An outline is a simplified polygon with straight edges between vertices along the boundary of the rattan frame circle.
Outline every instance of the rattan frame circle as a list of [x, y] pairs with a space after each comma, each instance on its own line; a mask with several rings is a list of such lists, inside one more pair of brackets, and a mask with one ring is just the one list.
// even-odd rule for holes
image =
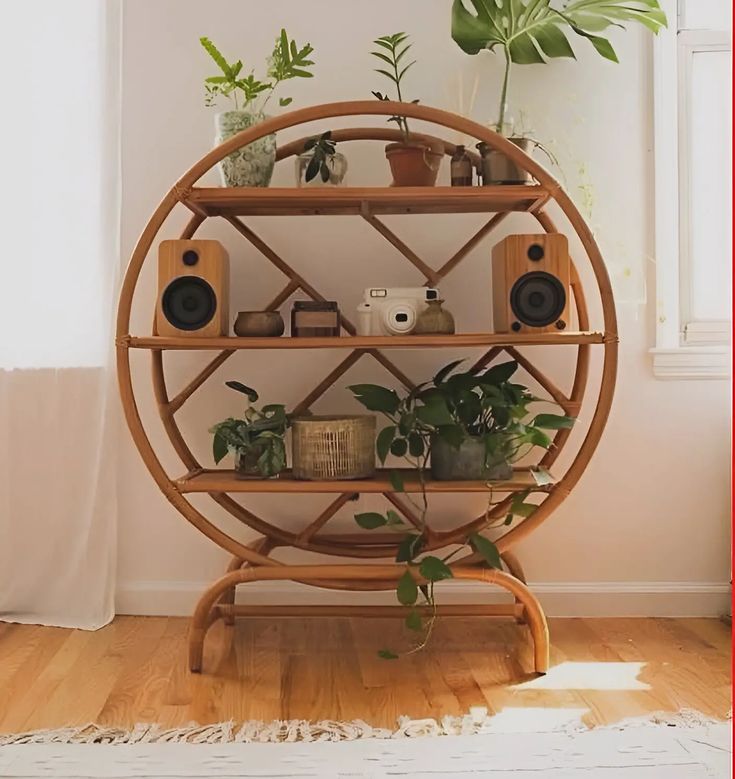
[[[599, 393], [587, 432], [569, 468], [560, 480], [548, 488], [538, 509], [495, 540], [500, 553], [505, 553], [536, 529], [563, 502], [586, 468], [598, 444], [608, 418], [614, 392], [618, 352], [616, 315], [611, 285], [599, 248], [579, 211], [557, 181], [543, 167], [502, 136], [464, 117], [431, 107], [387, 101], [358, 101], [327, 104], [301, 109], [266, 120], [234, 136], [203, 156], [169, 191], [151, 217], [135, 247], [123, 281], [118, 307], [116, 331], [118, 381], [126, 421], [141, 457], [163, 494], [187, 520], [222, 548], [250, 564], [272, 566], [281, 564], [219, 529], [180, 492], [163, 467], [142, 424], [133, 389], [128, 342], [132, 304], [141, 269], [160, 228], [175, 206], [185, 200], [200, 177], [233, 151], [269, 134], [312, 121], [338, 117], [364, 115], [390, 116], [396, 114], [428, 122], [471, 136], [508, 156], [514, 162], [533, 176], [556, 202], [580, 240], [592, 269], [600, 299], [604, 325], [603, 356]], [[212, 499], [240, 521], [265, 536], [271, 546], [291, 546], [315, 552], [359, 558], [385, 558], [393, 555], [395, 547], [313, 540], [301, 542], [298, 535], [258, 518], [225, 493], [209, 493]], [[162, 350], [151, 350], [154, 389], [163, 426], [183, 465], [190, 470], [200, 467], [176, 423], [166, 387]], [[591, 345], [578, 344], [571, 397], [566, 399], [572, 408], [580, 408], [586, 390]], [[487, 520], [487, 514], [447, 531], [432, 533], [426, 544], [427, 551], [465, 540], [467, 534], [481, 528]], [[333, 130], [333, 140], [395, 140], [401, 136], [396, 130], [380, 128]], [[572, 285], [580, 330], [589, 328], [588, 308], [579, 275], [573, 265]], [[569, 430], [558, 431], [553, 446], [540, 461], [543, 466], [551, 466], [567, 443]], [[543, 230], [555, 233], [556, 226], [542, 208], [533, 213]], [[192, 237], [206, 217], [195, 213], [180, 237]], [[300, 139], [278, 149], [279, 160], [297, 153], [304, 147]], [[318, 586], [355, 588], [354, 583], [313, 582]], [[511, 497], [494, 508], [491, 517], [503, 515]], [[533, 376], [536, 369], [526, 360], [520, 364]], [[449, 155], [455, 145], [438, 139]], [[476, 562], [471, 554], [459, 562]], [[364, 588], [376, 589], [375, 582]]]

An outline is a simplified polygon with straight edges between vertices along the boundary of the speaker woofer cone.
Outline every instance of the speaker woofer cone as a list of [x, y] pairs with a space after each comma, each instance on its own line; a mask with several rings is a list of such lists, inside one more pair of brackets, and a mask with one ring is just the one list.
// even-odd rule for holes
[[555, 323], [563, 314], [566, 304], [566, 292], [562, 283], [556, 276], [544, 271], [533, 271], [525, 274], [517, 279], [510, 292], [510, 305], [515, 316], [523, 324], [534, 327], [546, 327]]
[[177, 329], [191, 331], [200, 329], [207, 325], [213, 318], [217, 307], [217, 300], [215, 292], [208, 282], [198, 276], [183, 276], [175, 279], [167, 286], [162, 295], [162, 311], [167, 321]]

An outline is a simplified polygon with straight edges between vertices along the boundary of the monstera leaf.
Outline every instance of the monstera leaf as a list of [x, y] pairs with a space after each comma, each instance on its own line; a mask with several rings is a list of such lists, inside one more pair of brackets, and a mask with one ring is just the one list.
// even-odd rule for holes
[[578, 28], [588, 32], [599, 32], [612, 25], [621, 26], [623, 22], [631, 21], [642, 24], [655, 34], [662, 27], [666, 27], [667, 21], [666, 16], [657, 0], [569, 0], [560, 11], [561, 15]]
[[550, 0], [468, 0], [476, 14], [467, 10], [463, 0], [454, 0], [452, 12], [452, 37], [467, 54], [475, 54], [484, 49], [491, 50], [498, 46], [506, 49], [512, 62], [519, 64], [543, 63], [549, 58], [575, 56], [563, 28], [567, 27], [590, 41], [602, 56], [617, 62], [613, 47], [607, 39], [596, 34], [612, 25], [623, 26], [624, 22], [639, 22], [655, 33], [666, 24], [666, 18], [657, 0], [572, 0], [557, 8], [553, 7]]
[[655, 34], [667, 22], [658, 0], [562, 0], [552, 5], [552, 0], [453, 0], [452, 13], [452, 37], [462, 50], [473, 55], [484, 49], [492, 51], [499, 48], [503, 50], [506, 62], [497, 129], [502, 130], [511, 63], [522, 64], [539, 64], [554, 58], [575, 56], [567, 35], [568, 29], [588, 40], [602, 57], [615, 62], [619, 61], [614, 49], [607, 37], [597, 34], [612, 26], [624, 27], [625, 22], [641, 23]]
[[454, 0], [452, 12], [452, 37], [467, 54], [476, 54], [483, 49], [492, 50], [499, 46], [506, 50], [512, 62], [519, 64], [541, 63], [545, 61], [543, 54], [547, 57], [574, 57], [574, 53], [564, 33], [560, 28], [565, 22], [558, 12], [551, 8], [549, 0], [475, 0], [469, 0], [476, 13], [468, 11], [462, 0]]

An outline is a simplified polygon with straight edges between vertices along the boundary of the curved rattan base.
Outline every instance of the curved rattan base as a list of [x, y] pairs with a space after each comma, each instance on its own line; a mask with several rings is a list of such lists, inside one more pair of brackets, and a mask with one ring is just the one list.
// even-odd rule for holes
[[[234, 605], [234, 591], [238, 585], [249, 582], [283, 580], [325, 586], [340, 582], [350, 589], [376, 589], [393, 588], [406, 569], [404, 565], [291, 565], [274, 567], [252, 566], [240, 567], [241, 560], [234, 560], [230, 567], [236, 566], [209, 587], [198, 603], [192, 621], [189, 640], [189, 667], [192, 672], [201, 672], [204, 643], [208, 629], [221, 618], [230, 625], [237, 616], [250, 617], [319, 616], [382, 617], [405, 614], [405, 608], [398, 606], [319, 605], [315, 606], [254, 606]], [[444, 616], [513, 616], [528, 623], [534, 646], [534, 671], [541, 674], [546, 673], [549, 667], [549, 636], [546, 618], [539, 602], [524, 582], [505, 571], [451, 565], [455, 580], [472, 580], [495, 585], [514, 595], [515, 603], [507, 605], [439, 606], [438, 613]], [[423, 582], [417, 571], [413, 570], [417, 582]], [[451, 586], [451, 580], [445, 580], [441, 586]]]

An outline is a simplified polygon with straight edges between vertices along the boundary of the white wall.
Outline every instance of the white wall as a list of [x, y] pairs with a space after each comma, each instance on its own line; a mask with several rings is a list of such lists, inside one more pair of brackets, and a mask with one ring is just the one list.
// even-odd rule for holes
[[[726, 382], [662, 382], [653, 379], [647, 351], [653, 341], [653, 306], [645, 300], [653, 285], [651, 42], [639, 30], [612, 33], [622, 64], [608, 64], [575, 40], [578, 60], [515, 69], [512, 105], [526, 108], [525, 124], [558, 155], [567, 186], [594, 228], [617, 288], [622, 351], [618, 387], [608, 429], [580, 484], [554, 517], [519, 549], [529, 576], [554, 613], [716, 613], [725, 608], [728, 579], [728, 387]], [[466, 102], [476, 73], [482, 78], [472, 117], [484, 122], [492, 118], [500, 73], [499, 59], [489, 56], [466, 58], [449, 38], [449, 0], [374, 0], [369, 4], [282, 0], [261, 4], [230, 0], [125, 0], [123, 83], [123, 254], [127, 257], [150, 214], [172, 183], [212, 145], [213, 110], [203, 108], [202, 78], [214, 72], [197, 40], [207, 34], [231, 57], [240, 57], [259, 71], [281, 25], [300, 42], [308, 40], [315, 46], [316, 78], [287, 85], [295, 106], [370, 97], [370, 89], [386, 89], [368, 54], [375, 36], [404, 29], [412, 34], [418, 63], [410, 74], [408, 94], [426, 104], [458, 110], [457, 83], [462, 77]], [[204, 582], [221, 573], [227, 556], [183, 520], [159, 493], [131, 445], [127, 445], [122, 457], [126, 488], [120, 498], [119, 605], [121, 611], [187, 613]], [[421, 283], [417, 273], [359, 218], [252, 220], [257, 231], [329, 296], [352, 310], [364, 285]], [[238, 412], [238, 400], [220, 382], [235, 376], [255, 385], [266, 399], [295, 403], [341, 355], [333, 353], [259, 354], [238, 353], [216, 374], [212, 387], [194, 396], [182, 416], [182, 426], [203, 462], [209, 462], [208, 426], [227, 412]], [[200, 234], [223, 238], [230, 248], [234, 267], [232, 309], [258, 308], [283, 286], [283, 278], [226, 226], [207, 226]], [[489, 328], [489, 244], [483, 244], [441, 288], [463, 331]], [[479, 220], [470, 216], [391, 220], [405, 240], [436, 267], [460, 245]], [[380, 144], [347, 145], [350, 183], [385, 184], [389, 177]], [[149, 390], [148, 355], [134, 355], [142, 414], [172, 476], [182, 470], [158, 426]], [[253, 500], [256, 510], [296, 527], [315, 516], [325, 499], [260, 498]], [[355, 381], [387, 379], [374, 363], [361, 362], [314, 409], [356, 409], [341, 387]], [[147, 332], [155, 293], [151, 263], [144, 271], [133, 331]], [[175, 354], [171, 360], [173, 391], [194, 375], [204, 356]], [[402, 363], [417, 380], [451, 355], [405, 354]], [[436, 507], [440, 522], [448, 511], [478, 511], [478, 499], [459, 497]], [[174, 237], [187, 216], [179, 212], [169, 220], [167, 237]], [[278, 168], [275, 182], [292, 183], [291, 163]], [[507, 229], [529, 229], [518, 216]], [[564, 377], [564, 362], [555, 371]]]

